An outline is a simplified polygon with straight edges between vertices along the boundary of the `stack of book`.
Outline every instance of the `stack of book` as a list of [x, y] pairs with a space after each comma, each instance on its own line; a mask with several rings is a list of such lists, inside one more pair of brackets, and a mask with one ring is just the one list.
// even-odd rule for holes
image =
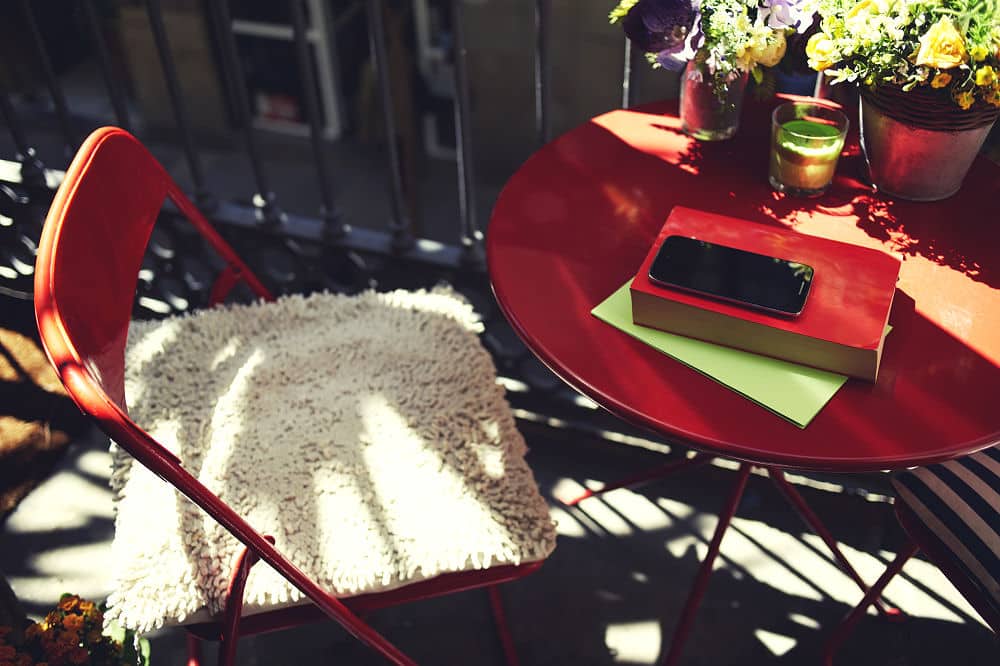
[[[900, 268], [899, 260], [880, 251], [798, 233], [789, 229], [678, 207], [672, 211], [635, 277], [592, 311], [598, 317], [700, 371], [804, 428], [850, 376], [875, 383], [888, 330], [887, 324]], [[808, 295], [799, 313], [782, 315], [661, 281], [649, 276], [665, 239], [675, 236], [699, 241], [702, 247], [732, 248], [802, 267]], [[727, 269], [724, 262], [709, 269], [717, 273]]]

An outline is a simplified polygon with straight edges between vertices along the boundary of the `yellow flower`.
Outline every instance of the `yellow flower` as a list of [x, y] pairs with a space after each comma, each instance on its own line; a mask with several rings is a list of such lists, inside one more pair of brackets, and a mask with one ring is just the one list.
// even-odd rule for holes
[[785, 54], [787, 48], [787, 44], [784, 32], [768, 30], [769, 34], [761, 43], [755, 43], [750, 46], [749, 53], [750, 59], [754, 62], [766, 67], [776, 66]]
[[938, 72], [932, 80], [930, 84], [932, 88], [942, 88], [947, 86], [951, 82], [952, 78], [951, 74], [944, 72]]
[[997, 78], [995, 70], [990, 65], [984, 65], [977, 70], [975, 76], [976, 85], [981, 86], [989, 86], [996, 82]]
[[975, 62], [980, 62], [986, 59], [989, 54], [989, 50], [985, 45], [978, 44], [970, 48], [969, 53], [971, 60]]
[[835, 43], [829, 37], [822, 33], [817, 33], [812, 36], [807, 43], [806, 48], [806, 53], [809, 60], [808, 65], [819, 72], [827, 69], [832, 66], [839, 58], [839, 54], [837, 54]]
[[888, 8], [885, 2], [880, 2], [876, 0], [860, 0], [855, 6], [851, 8], [846, 15], [848, 19], [852, 18], [863, 12], [871, 14], [885, 14]]
[[942, 17], [919, 39], [920, 45], [916, 60], [916, 65], [925, 65], [942, 69], [948, 69], [959, 66], [966, 61], [967, 55], [963, 39], [950, 18]]
[[964, 110], [969, 109], [973, 105], [975, 101], [974, 97], [972, 93], [966, 91], [958, 94], [955, 98], [956, 103]]

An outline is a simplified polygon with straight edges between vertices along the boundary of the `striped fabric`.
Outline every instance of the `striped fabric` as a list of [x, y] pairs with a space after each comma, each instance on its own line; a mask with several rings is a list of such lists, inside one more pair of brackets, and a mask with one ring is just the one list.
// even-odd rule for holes
[[900, 498], [938, 539], [953, 557], [955, 568], [968, 576], [970, 583], [981, 592], [984, 601], [1000, 613], [1000, 445], [966, 457], [897, 474], [893, 481]]

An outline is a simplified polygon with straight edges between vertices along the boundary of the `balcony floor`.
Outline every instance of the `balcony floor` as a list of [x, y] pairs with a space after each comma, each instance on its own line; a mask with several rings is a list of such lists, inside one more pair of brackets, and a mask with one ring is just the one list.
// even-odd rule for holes
[[[714, 517], [734, 475], [724, 466], [701, 468], [635, 491], [619, 490], [570, 510], [558, 508], [553, 496], [591, 483], [613, 479], [659, 461], [659, 453], [522, 424], [531, 447], [529, 460], [560, 528], [558, 550], [537, 574], [503, 588], [521, 661], [526, 665], [589, 664], [655, 664], [667, 642], [715, 523]], [[723, 549], [681, 664], [813, 664], [828, 632], [861, 594], [833, 564], [816, 536], [803, 533], [801, 523], [765, 478], [753, 476]], [[20, 505], [3, 526], [0, 565], [31, 615], [41, 615], [66, 591], [98, 599], [107, 594], [113, 521], [110, 494], [106, 486], [110, 458], [101, 437], [74, 445], [56, 472]], [[890, 625], [870, 615], [842, 653], [840, 664], [996, 664], [997, 643], [966, 603], [931, 564], [915, 558], [888, 590], [887, 597], [914, 616], [904, 624]], [[474, 591], [378, 612], [369, 621], [421, 664], [503, 664], [484, 593]], [[805, 481], [800, 489], [825, 520], [863, 576], [873, 581], [898, 546], [901, 535], [885, 498], [841, 492], [834, 486]], [[334, 660], [348, 665], [384, 663], [329, 622], [242, 640], [239, 663], [277, 666]], [[154, 664], [183, 663], [184, 633], [171, 628], [150, 636]]]

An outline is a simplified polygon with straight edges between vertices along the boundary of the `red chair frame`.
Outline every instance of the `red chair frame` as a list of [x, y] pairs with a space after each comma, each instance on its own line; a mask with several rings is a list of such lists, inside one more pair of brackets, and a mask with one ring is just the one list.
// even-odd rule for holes
[[[38, 249], [35, 280], [35, 313], [44, 349], [73, 401], [133, 457], [192, 500], [247, 547], [233, 574], [224, 619], [189, 627], [192, 636], [222, 640], [219, 664], [233, 663], [238, 636], [290, 627], [327, 616], [396, 665], [415, 663], [358, 617], [357, 613], [487, 585], [507, 664], [518, 663], [496, 585], [527, 575], [541, 566], [541, 562], [449, 574], [387, 592], [340, 599], [325, 591], [283, 555], [273, 540], [253, 529], [239, 514], [185, 470], [181, 461], [129, 418], [124, 393], [124, 354], [140, 265], [154, 224], [165, 200], [169, 199], [221, 256], [226, 266], [211, 289], [210, 304], [218, 303], [241, 280], [258, 298], [274, 300], [270, 292], [208, 222], [155, 159], [132, 135], [116, 127], [98, 129], [83, 143], [52, 202]], [[304, 594], [314, 605], [271, 611], [242, 618], [243, 583], [256, 560], [264, 560]], [[199, 664], [197, 640], [191, 639], [189, 665]]]

